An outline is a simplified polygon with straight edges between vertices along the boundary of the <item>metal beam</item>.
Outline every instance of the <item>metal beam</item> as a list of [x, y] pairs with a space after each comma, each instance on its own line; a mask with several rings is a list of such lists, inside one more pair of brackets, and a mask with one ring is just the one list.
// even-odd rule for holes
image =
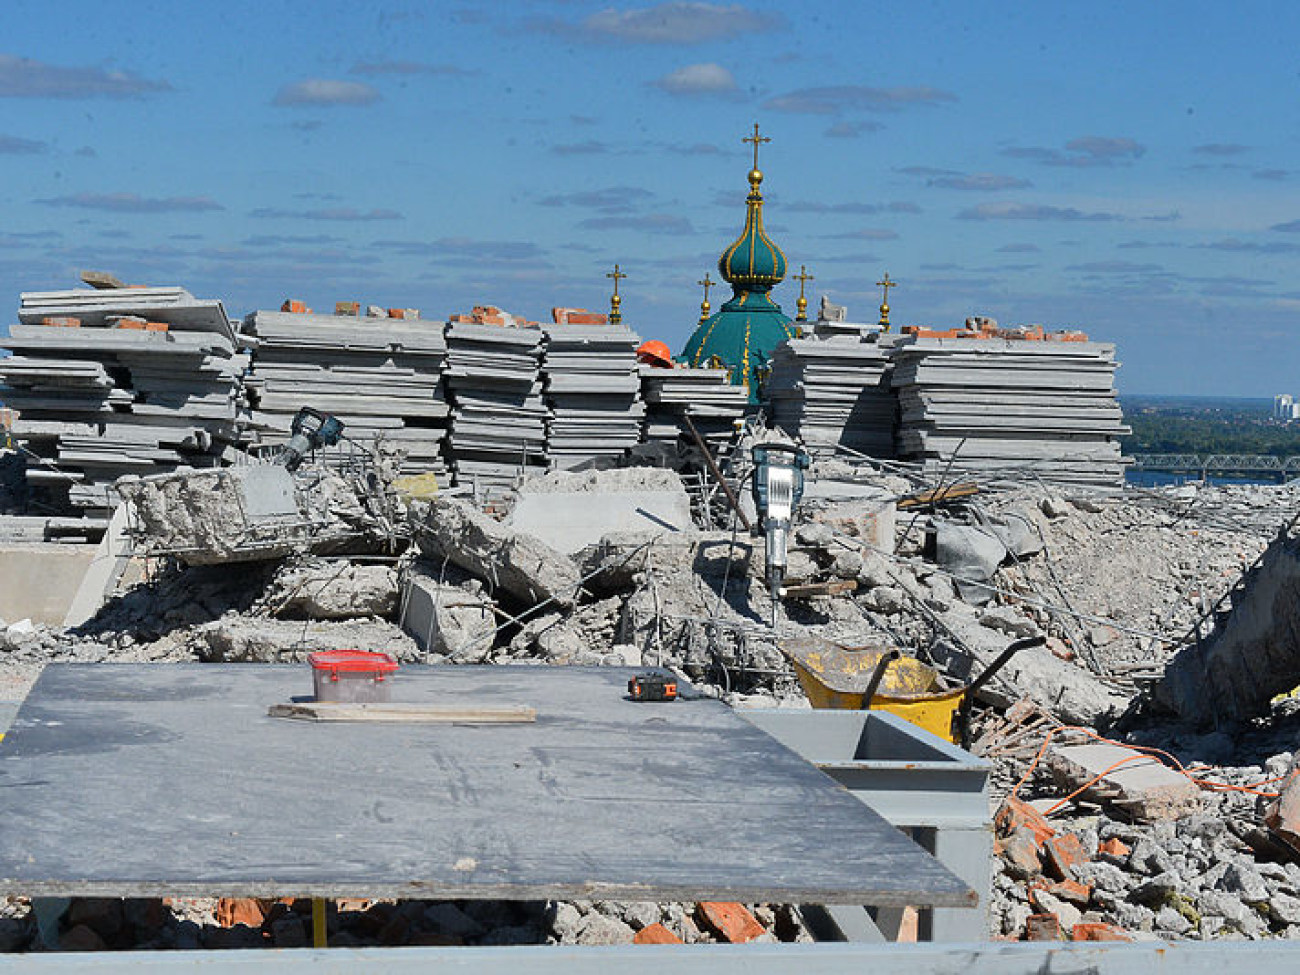
[[1255, 975], [1293, 973], [1300, 964], [1300, 944], [1268, 942], [1169, 943], [1155, 941], [1133, 944], [1111, 943], [992, 943], [944, 946], [923, 944], [706, 945], [682, 946], [633, 945], [610, 947], [567, 946], [256, 950], [240, 951], [159, 951], [6, 955], [3, 970], [19, 975], [67, 972], [94, 975], [144, 975], [193, 969], [206, 975], [248, 975], [270, 973], [296, 975], [426, 975], [429, 971], [459, 975], [517, 975], [521, 971], [575, 975], [603, 975], [616, 969], [621, 975], [659, 975], [666, 970], [678, 975], [785, 975], [795, 969], [803, 975], [861, 975], [1040, 975], [1045, 972], [1097, 975], [1221, 975], [1224, 970], [1248, 971]]

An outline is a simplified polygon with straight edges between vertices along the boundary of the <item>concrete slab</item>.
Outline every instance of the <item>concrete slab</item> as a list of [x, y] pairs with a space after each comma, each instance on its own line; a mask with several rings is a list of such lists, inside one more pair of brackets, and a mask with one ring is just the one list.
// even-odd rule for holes
[[976, 902], [971, 889], [845, 789], [717, 700], [695, 698], [658, 706], [627, 699], [628, 668], [530, 667], [405, 667], [392, 679], [394, 701], [524, 704], [537, 708], [536, 723], [488, 726], [315, 724], [268, 718], [267, 707], [311, 692], [309, 667], [265, 665], [52, 665], [46, 667], [0, 747], [0, 820], [24, 827], [0, 832], [0, 893], [36, 896], [287, 896], [506, 899], [716, 900], [970, 907]]
[[521, 496], [512, 513], [510, 523], [513, 528], [532, 534], [560, 552], [574, 554], [612, 532], [679, 532], [693, 528], [689, 498], [684, 490], [671, 491], [643, 491], [623, 493], [551, 493]]
[[1091, 797], [1111, 802], [1137, 819], [1148, 821], [1174, 818], [1198, 811], [1202, 807], [1200, 789], [1186, 777], [1151, 756], [1118, 745], [1091, 743], [1087, 744], [1055, 747], [1048, 752], [1048, 766], [1056, 777], [1072, 791], [1100, 777], [1084, 794]]

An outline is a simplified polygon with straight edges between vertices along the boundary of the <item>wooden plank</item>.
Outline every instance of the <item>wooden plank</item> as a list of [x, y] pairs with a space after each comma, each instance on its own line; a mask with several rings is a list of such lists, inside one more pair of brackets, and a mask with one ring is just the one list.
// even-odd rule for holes
[[535, 722], [536, 710], [525, 705], [500, 705], [494, 706], [353, 702], [313, 702], [274, 704], [267, 711], [271, 717], [323, 722], [369, 722], [447, 724], [490, 724]]

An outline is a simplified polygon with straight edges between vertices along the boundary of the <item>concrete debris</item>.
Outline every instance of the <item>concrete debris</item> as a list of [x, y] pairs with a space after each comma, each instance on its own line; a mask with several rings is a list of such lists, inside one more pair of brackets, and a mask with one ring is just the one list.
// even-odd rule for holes
[[401, 662], [417, 662], [423, 659], [417, 644], [396, 625], [380, 620], [312, 621], [281, 620], [231, 615], [195, 628], [191, 636], [199, 660], [206, 662], [288, 663], [306, 660], [308, 654], [319, 650], [364, 649], [390, 653]]
[[492, 653], [496, 622], [493, 602], [483, 592], [477, 579], [456, 584], [431, 563], [417, 562], [408, 566], [403, 574], [400, 625], [427, 656], [430, 663], [442, 658], [455, 663], [480, 663]]
[[1201, 791], [1194, 783], [1153, 756], [1116, 745], [1100, 743], [1052, 747], [1047, 756], [1048, 767], [1068, 790], [1085, 789], [1084, 796], [1107, 802], [1136, 820], [1149, 822], [1192, 814], [1201, 811]]
[[571, 607], [577, 597], [579, 578], [577, 567], [571, 559], [527, 533], [513, 530], [455, 499], [441, 497], [412, 505], [412, 521], [418, 546], [425, 556], [435, 561], [445, 559], [487, 581], [493, 592], [501, 592], [528, 606], [549, 600], [558, 608]]
[[1276, 538], [1232, 590], [1229, 602], [1221, 605], [1204, 625], [1203, 636], [1172, 659], [1160, 683], [1152, 690], [1157, 703], [1189, 720], [1208, 725], [1222, 719], [1242, 720], [1266, 713], [1271, 699], [1300, 685], [1300, 539], [1284, 534]]
[[383, 497], [366, 478], [336, 473], [318, 466], [304, 467], [294, 474], [277, 465], [265, 464], [199, 472], [180, 472], [118, 482], [117, 491], [133, 506], [131, 534], [142, 555], [172, 555], [189, 565], [271, 560], [308, 552], [383, 551], [393, 546], [397, 526], [390, 511], [383, 510]]
[[306, 559], [287, 563], [280, 568], [262, 599], [275, 615], [284, 618], [300, 617], [315, 620], [343, 620], [368, 617], [390, 618], [398, 607], [398, 573], [389, 565], [356, 563], [345, 560]]
[[606, 533], [645, 531], [679, 532], [693, 528], [690, 500], [680, 478], [674, 471], [657, 468], [627, 468], [604, 471], [566, 472], [558, 471], [527, 479], [517, 489], [517, 498], [506, 524], [519, 531], [528, 532], [562, 553], [571, 555], [596, 542]]

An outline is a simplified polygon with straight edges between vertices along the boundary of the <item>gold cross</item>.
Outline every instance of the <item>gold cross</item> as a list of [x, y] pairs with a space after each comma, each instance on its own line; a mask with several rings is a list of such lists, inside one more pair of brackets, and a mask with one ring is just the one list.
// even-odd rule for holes
[[704, 298], [701, 305], [701, 315], [700, 322], [708, 318], [711, 310], [711, 306], [708, 299], [709, 293], [709, 289], [717, 283], [711, 280], [707, 271], [705, 277], [696, 283], [704, 287]]
[[882, 287], [882, 302], [880, 308], [880, 324], [884, 326], [884, 330], [888, 332], [889, 322], [889, 316], [890, 308], [888, 304], [888, 289], [898, 286], [898, 282], [890, 279], [887, 271], [882, 280], [877, 282], [876, 285]]
[[772, 140], [768, 137], [763, 137], [759, 135], [759, 125], [756, 121], [754, 124], [754, 131], [752, 136], [747, 136], [742, 138], [742, 143], [753, 143], [753, 169], [758, 170], [758, 155], [760, 143], [770, 143]]
[[611, 297], [611, 311], [608, 319], [610, 324], [621, 324], [621, 297], [618, 289], [620, 280], [627, 277], [626, 273], [621, 272], [620, 265], [616, 263], [612, 272], [607, 272], [605, 276], [614, 280], [614, 291]]
[[807, 300], [805, 296], [805, 285], [807, 281], [815, 280], [815, 277], [806, 273], [806, 266], [801, 265], [799, 275], [793, 275], [792, 278], [800, 281], [800, 293], [796, 303], [797, 309], [796, 321], [806, 321]]
[[627, 273], [621, 272], [620, 265], [616, 263], [612, 272], [607, 272], [605, 276], [614, 280], [614, 294], [618, 295], [619, 280], [627, 278]]
[[708, 302], [709, 289], [717, 283], [711, 280], [707, 271], [704, 279], [697, 281], [697, 285], [703, 286], [704, 290], [704, 301]]
[[800, 274], [791, 276], [793, 280], [799, 280], [801, 284], [800, 297], [804, 297], [804, 292], [805, 282], [815, 280], [815, 277], [806, 273], [806, 266], [801, 265], [800, 270]]

